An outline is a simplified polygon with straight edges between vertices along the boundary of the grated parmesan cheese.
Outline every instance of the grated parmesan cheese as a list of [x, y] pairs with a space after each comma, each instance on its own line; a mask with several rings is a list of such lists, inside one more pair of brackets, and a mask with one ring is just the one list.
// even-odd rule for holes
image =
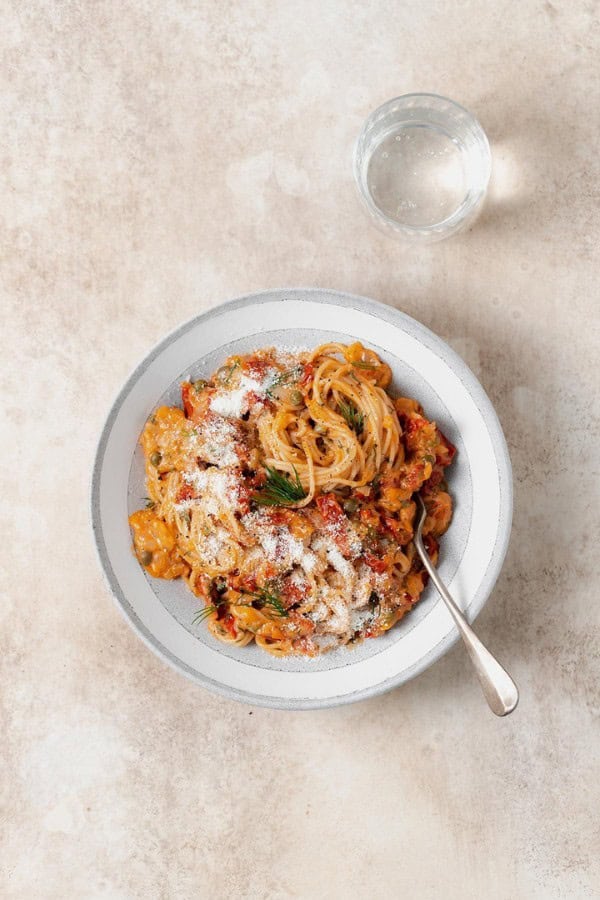
[[349, 522], [348, 535], [349, 546], [351, 557], [354, 559], [361, 555], [363, 551], [363, 546], [360, 537], [353, 524]]
[[257, 538], [269, 560], [277, 564], [281, 572], [291, 569], [294, 565], [299, 566], [309, 575], [320, 565], [320, 561], [316, 554], [307, 548], [302, 540], [295, 538], [286, 526], [274, 524], [267, 513], [261, 509], [243, 516], [241, 521], [245, 529]]
[[309, 551], [305, 551], [300, 564], [306, 573], [310, 574], [314, 571], [317, 566], [319, 562], [318, 558], [313, 552]]
[[340, 635], [345, 634], [350, 630], [350, 612], [343, 598], [329, 591], [326, 601], [331, 614], [325, 622], [324, 627], [326, 632]]
[[243, 373], [238, 387], [231, 390], [219, 390], [211, 397], [210, 404], [211, 411], [226, 417], [240, 417], [250, 409], [248, 394], [252, 393], [262, 397], [266, 397], [266, 389], [265, 380], [259, 381]]
[[373, 590], [381, 596], [385, 589], [387, 582], [386, 576], [375, 572], [369, 567], [363, 564], [360, 564], [357, 571], [357, 577], [353, 587], [351, 603], [352, 607], [356, 609], [360, 609], [368, 605]]
[[235, 426], [220, 415], [208, 416], [203, 424], [201, 431], [195, 431], [194, 436], [197, 455], [205, 461], [214, 465], [223, 466], [237, 465], [238, 461], [237, 445], [240, 441]]
[[316, 634], [311, 637], [312, 642], [320, 651], [324, 652], [335, 649], [340, 645], [337, 636], [334, 634]]
[[329, 613], [329, 609], [327, 605], [322, 601], [318, 601], [313, 607], [311, 611], [305, 614], [307, 617], [316, 623], [318, 623], [324, 620], [328, 617]]
[[303, 571], [299, 568], [295, 568], [290, 577], [290, 580], [293, 585], [303, 590], [307, 588], [309, 584]]
[[368, 624], [374, 621], [375, 615], [373, 610], [369, 609], [363, 610], [352, 610], [350, 613], [350, 628], [353, 632], [360, 631]]
[[345, 559], [337, 548], [331, 548], [327, 550], [327, 557], [332, 567], [339, 573], [348, 579], [353, 579], [355, 576], [355, 572], [351, 563]]
[[222, 470], [215, 468], [210, 468], [205, 470], [184, 473], [183, 478], [186, 483], [191, 485], [202, 495], [199, 499], [186, 502], [193, 504], [201, 504], [206, 512], [213, 515], [219, 515], [224, 508], [236, 508], [239, 503], [239, 484], [234, 472], [230, 470]]
[[220, 553], [226, 545], [228, 537], [227, 531], [223, 528], [218, 528], [213, 532], [206, 536], [206, 539], [198, 549], [201, 555], [209, 562], [215, 563], [218, 559]]

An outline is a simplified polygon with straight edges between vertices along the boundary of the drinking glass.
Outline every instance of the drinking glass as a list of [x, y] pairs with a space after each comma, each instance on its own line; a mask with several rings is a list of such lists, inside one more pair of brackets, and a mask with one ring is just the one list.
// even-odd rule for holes
[[363, 204], [375, 223], [387, 232], [410, 240], [431, 242], [443, 239], [472, 223], [483, 205], [491, 170], [491, 153], [486, 135], [478, 121], [463, 107], [451, 100], [435, 94], [408, 94], [389, 101], [374, 111], [366, 121], [356, 143], [354, 155], [354, 174]]

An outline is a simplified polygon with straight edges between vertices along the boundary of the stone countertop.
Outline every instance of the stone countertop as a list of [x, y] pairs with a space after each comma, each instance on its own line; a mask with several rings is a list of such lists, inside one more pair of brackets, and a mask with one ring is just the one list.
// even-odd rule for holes
[[[62, 3], [49, 1], [5, 7], [0, 43], [3, 447], [1, 624], [3, 800], [0, 869], [6, 898], [248, 898], [417, 898], [421, 900], [545, 900], [598, 897], [599, 865], [598, 455], [600, 11], [595, 3], [383, 2], [134, 2]], [[451, 343], [474, 369], [497, 407], [512, 453], [516, 490], [513, 538], [503, 574], [476, 627], [521, 685], [521, 706], [507, 721], [489, 714], [460, 645], [415, 681], [378, 699], [335, 710], [292, 714], [238, 705], [202, 691], [155, 658], [127, 627], [107, 594], [96, 560], [88, 522], [88, 486], [95, 442], [112, 399], [132, 366], [169, 328], [227, 298], [266, 287], [304, 284], [339, 288], [379, 299], [420, 319]], [[491, 140], [495, 167], [488, 204], [471, 231], [429, 248], [399, 244], [374, 229], [358, 207], [352, 180], [351, 145], [366, 115], [387, 98], [414, 90], [438, 91], [463, 103], [479, 117]]]

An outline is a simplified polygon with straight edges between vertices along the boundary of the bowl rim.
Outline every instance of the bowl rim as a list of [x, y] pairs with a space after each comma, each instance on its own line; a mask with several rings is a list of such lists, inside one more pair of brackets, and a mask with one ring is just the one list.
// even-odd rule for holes
[[226, 310], [234, 310], [242, 306], [270, 302], [286, 302], [286, 294], [292, 299], [353, 308], [377, 316], [395, 327], [399, 325], [439, 355], [460, 378], [476, 404], [490, 435], [498, 467], [500, 498], [500, 512], [493, 551], [478, 592], [479, 598], [468, 606], [468, 619], [473, 622], [489, 598], [502, 568], [510, 541], [513, 507], [513, 491], [512, 468], [508, 449], [502, 428], [493, 404], [477, 378], [457, 352], [425, 325], [396, 308], [370, 298], [333, 289], [306, 287], [272, 288], [247, 294], [218, 304], [178, 325], [160, 339], [130, 372], [111, 403], [96, 446], [90, 484], [90, 522], [96, 554], [103, 577], [117, 607], [137, 636], [160, 658], [179, 673], [213, 693], [251, 705], [286, 710], [301, 710], [330, 708], [368, 699], [387, 692], [413, 679], [445, 654], [458, 641], [459, 633], [454, 624], [448, 635], [428, 650], [417, 662], [397, 675], [351, 693], [323, 698], [291, 698], [258, 695], [225, 685], [189, 667], [162, 645], [159, 640], [128, 608], [128, 602], [112, 567], [104, 539], [100, 514], [100, 485], [104, 457], [113, 424], [125, 399], [143, 371], [164, 349], [181, 335], [202, 322], [206, 323]]

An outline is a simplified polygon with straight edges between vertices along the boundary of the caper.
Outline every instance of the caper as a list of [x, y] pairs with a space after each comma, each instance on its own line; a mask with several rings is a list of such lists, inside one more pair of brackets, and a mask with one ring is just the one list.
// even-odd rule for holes
[[303, 393], [299, 390], [293, 390], [290, 394], [290, 402], [296, 406], [300, 405], [303, 401]]
[[152, 552], [148, 551], [143, 551], [140, 555], [140, 560], [143, 566], [149, 566], [152, 562], [153, 556]]
[[355, 498], [351, 497], [344, 501], [343, 508], [346, 513], [350, 514], [355, 513], [359, 505], [358, 501]]
[[203, 379], [200, 379], [195, 381], [193, 385], [194, 389], [197, 393], [201, 392], [207, 385], [207, 381]]
[[151, 454], [150, 459], [150, 461], [153, 466], [158, 467], [162, 459], [162, 455], [159, 451], [155, 451]]

